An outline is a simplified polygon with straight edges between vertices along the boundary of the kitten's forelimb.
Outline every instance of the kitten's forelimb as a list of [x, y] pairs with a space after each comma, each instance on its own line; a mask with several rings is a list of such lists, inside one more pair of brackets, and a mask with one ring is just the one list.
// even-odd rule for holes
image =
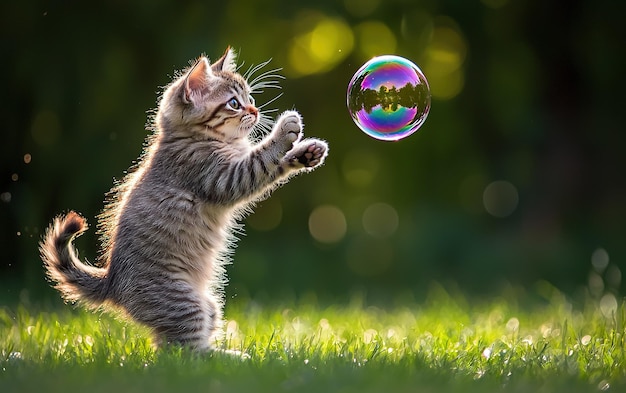
[[303, 134], [303, 126], [301, 117], [297, 111], [285, 111], [278, 119], [270, 135], [261, 144], [261, 149], [267, 148], [275, 154], [274, 159], [279, 158], [279, 165], [277, 169], [279, 173], [278, 180], [283, 177], [287, 177], [304, 169], [310, 169], [322, 163], [327, 153], [328, 147], [325, 142], [314, 138], [310, 138], [302, 140]]
[[302, 141], [303, 133], [303, 126], [301, 117], [297, 111], [285, 111], [279, 118], [271, 134], [263, 144], [272, 144], [276, 143], [283, 146], [284, 151], [280, 150], [276, 151], [281, 160], [281, 165], [286, 170], [298, 170], [304, 168], [311, 168], [316, 166], [324, 160], [328, 147], [326, 143], [314, 138], [309, 138]]
[[322, 163], [327, 153], [328, 148], [326, 143], [318, 139], [310, 138], [302, 140], [303, 133], [301, 116], [296, 111], [286, 111], [279, 117], [270, 134], [246, 154], [235, 161], [230, 161], [228, 170], [224, 170], [217, 180], [217, 187], [212, 188], [214, 193], [213, 198], [223, 203], [236, 203], [259, 195], [263, 195], [289, 177], [303, 170], [311, 170]]

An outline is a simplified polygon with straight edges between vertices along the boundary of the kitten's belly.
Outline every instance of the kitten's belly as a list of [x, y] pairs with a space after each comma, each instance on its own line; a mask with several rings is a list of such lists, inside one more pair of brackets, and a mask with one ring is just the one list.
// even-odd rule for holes
[[200, 215], [194, 218], [190, 227], [180, 233], [184, 239], [180, 239], [180, 243], [187, 249], [185, 252], [188, 265], [199, 274], [198, 278], [204, 286], [206, 282], [221, 278], [224, 263], [229, 244], [232, 222], [228, 213], [214, 207], [208, 206], [200, 210]]

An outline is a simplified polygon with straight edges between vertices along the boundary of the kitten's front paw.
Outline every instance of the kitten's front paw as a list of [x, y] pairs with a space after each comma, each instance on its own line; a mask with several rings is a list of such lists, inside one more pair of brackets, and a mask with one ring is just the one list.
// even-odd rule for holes
[[328, 151], [328, 145], [323, 141], [316, 139], [305, 139], [296, 145], [292, 150], [288, 152], [285, 158], [290, 167], [296, 167], [313, 168], [323, 163]]
[[291, 149], [293, 145], [299, 141], [302, 137], [303, 131], [302, 133], [303, 126], [301, 117], [297, 111], [286, 111], [279, 117], [275, 126], [274, 131], [279, 142], [283, 144], [285, 150]]

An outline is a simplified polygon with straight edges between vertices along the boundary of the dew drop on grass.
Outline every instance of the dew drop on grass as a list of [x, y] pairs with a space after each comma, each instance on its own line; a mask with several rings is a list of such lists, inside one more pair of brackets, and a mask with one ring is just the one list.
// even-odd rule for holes
[[22, 360], [22, 353], [18, 351], [14, 351], [9, 354], [8, 359], [10, 361], [17, 361]]
[[585, 346], [589, 344], [591, 341], [591, 337], [590, 335], [586, 335], [581, 338], [581, 344]]

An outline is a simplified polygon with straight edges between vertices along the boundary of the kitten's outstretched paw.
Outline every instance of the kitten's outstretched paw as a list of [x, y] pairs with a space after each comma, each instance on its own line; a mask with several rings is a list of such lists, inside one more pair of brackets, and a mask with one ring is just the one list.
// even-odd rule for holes
[[316, 139], [307, 139], [297, 144], [294, 149], [287, 153], [286, 158], [290, 166], [295, 167], [313, 168], [321, 164], [324, 160], [327, 154], [328, 148], [326, 142]]
[[279, 117], [275, 126], [274, 130], [278, 139], [284, 146], [288, 150], [301, 139], [303, 134], [302, 130], [303, 128], [301, 116], [295, 111], [286, 111]]

